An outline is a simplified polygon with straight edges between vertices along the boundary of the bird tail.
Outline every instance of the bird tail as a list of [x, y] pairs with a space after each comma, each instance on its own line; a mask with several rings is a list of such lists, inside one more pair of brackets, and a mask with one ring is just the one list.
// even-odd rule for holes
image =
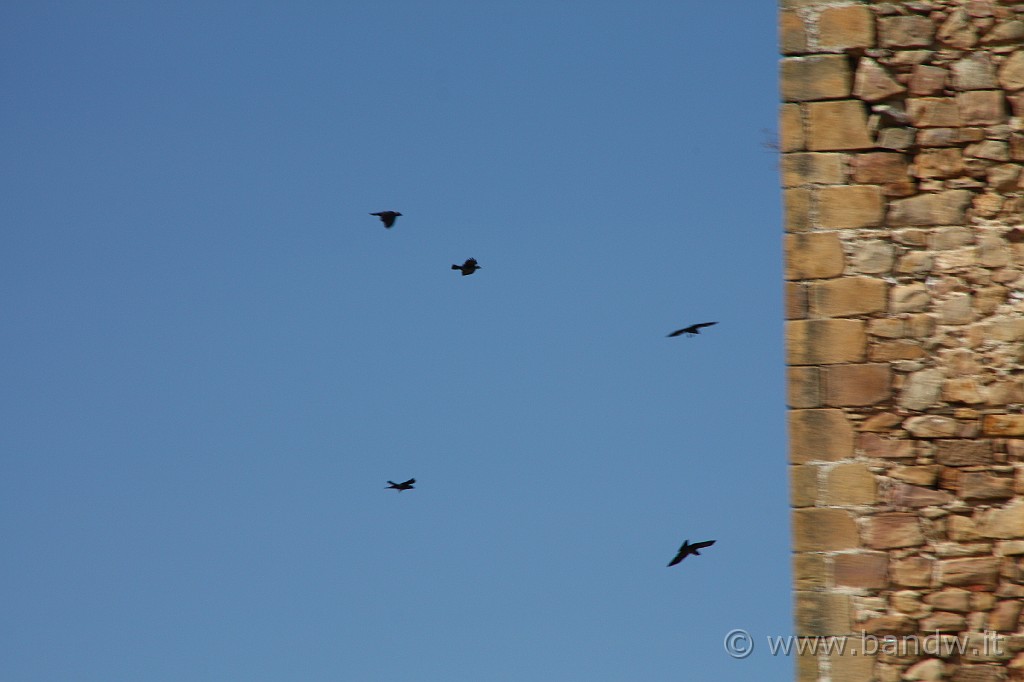
[[451, 267], [452, 270], [460, 270], [461, 268], [461, 266], [454, 264]]

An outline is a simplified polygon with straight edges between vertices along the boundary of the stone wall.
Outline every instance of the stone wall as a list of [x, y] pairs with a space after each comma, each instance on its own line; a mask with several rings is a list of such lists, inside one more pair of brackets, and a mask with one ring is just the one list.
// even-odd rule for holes
[[797, 656], [797, 679], [852, 682], [914, 680], [981, 682], [1024, 679], [1024, 158], [1024, 0], [912, 0], [873, 3], [843, 0], [781, 0], [781, 175], [785, 199], [786, 323], [796, 634], [807, 637], [851, 634], [845, 652]]

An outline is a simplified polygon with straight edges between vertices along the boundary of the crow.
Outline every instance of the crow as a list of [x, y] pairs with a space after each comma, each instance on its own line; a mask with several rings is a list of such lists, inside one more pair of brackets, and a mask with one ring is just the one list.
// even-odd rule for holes
[[451, 267], [452, 270], [460, 270], [463, 276], [471, 275], [477, 270], [482, 268], [478, 265], [478, 261], [474, 258], [468, 258], [461, 266], [454, 264]]
[[667, 566], [670, 567], [682, 562], [685, 558], [691, 554], [700, 556], [700, 553], [698, 550], [715, 544], [715, 540], [700, 542], [690, 545], [687, 539], [680, 548], [677, 554]]
[[385, 489], [395, 489], [401, 492], [401, 491], [414, 489], [415, 478], [413, 478], [401, 483], [396, 483], [392, 481], [388, 480], [389, 485]]
[[397, 217], [402, 215], [402, 213], [393, 211], [381, 211], [383, 212], [370, 213], [370, 215], [378, 216], [386, 228], [391, 228], [394, 224]]
[[669, 337], [674, 337], [685, 334], [685, 335], [690, 336], [700, 334], [699, 329], [717, 324], [717, 322], [704, 323], [694, 324], [685, 328], [677, 330], [667, 335]]

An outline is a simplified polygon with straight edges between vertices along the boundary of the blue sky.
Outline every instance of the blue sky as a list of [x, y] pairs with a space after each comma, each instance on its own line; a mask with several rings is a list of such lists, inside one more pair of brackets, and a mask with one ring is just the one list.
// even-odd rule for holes
[[[793, 661], [767, 655], [764, 636], [791, 632], [781, 313], [780, 209], [775, 155], [763, 145], [776, 119], [775, 6], [688, 1], [503, 3], [384, 1], [326, 3], [8, 2], [0, 10], [2, 93], [2, 401], [0, 521], [4, 541], [0, 677], [9, 680], [451, 680], [789, 680]], [[747, 628], [760, 648], [744, 661], [726, 656], [721, 639], [732, 628]], [[719, 542], [670, 570], [665, 565], [686, 538]], [[664, 338], [673, 329], [714, 319], [720, 323], [694, 338]], [[405, 214], [390, 231], [368, 213], [389, 209]], [[484, 268], [469, 278], [449, 269], [472, 255]], [[387, 491], [385, 480], [418, 479], [414, 492]]]

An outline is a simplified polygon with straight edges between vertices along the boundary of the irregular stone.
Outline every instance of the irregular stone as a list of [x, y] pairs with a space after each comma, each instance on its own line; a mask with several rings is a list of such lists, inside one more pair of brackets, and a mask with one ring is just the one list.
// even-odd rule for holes
[[949, 97], [921, 97], [907, 99], [907, 112], [913, 125], [923, 127], [955, 128], [961, 125], [961, 115], [956, 99]]
[[964, 150], [964, 154], [970, 157], [986, 159], [996, 161], [1009, 161], [1009, 146], [1007, 142], [995, 140], [984, 140], [975, 144], [968, 145]]
[[939, 506], [950, 503], [953, 499], [952, 495], [945, 491], [937, 490], [901, 483], [892, 489], [891, 500], [895, 506], [916, 508], [932, 506]]
[[850, 364], [834, 365], [824, 368], [825, 404], [831, 407], [858, 406], [874, 404], [889, 399], [891, 394], [891, 370], [887, 363], [875, 364]]
[[902, 183], [911, 180], [908, 165], [903, 154], [887, 152], [873, 152], [851, 156], [850, 165], [854, 182], [868, 184], [879, 184]]
[[957, 467], [964, 466], [986, 465], [994, 462], [991, 442], [986, 440], [954, 439], [936, 441], [934, 455], [937, 462], [945, 466]]
[[884, 318], [876, 318], [869, 321], [868, 326], [868, 333], [871, 335], [886, 338], [899, 338], [904, 336], [905, 330], [904, 321], [897, 318], [888, 317]]
[[1000, 90], [973, 90], [966, 92], [959, 93], [956, 98], [960, 119], [963, 125], [992, 125], [1004, 123], [1007, 118], [1005, 104], [1005, 94]]
[[999, 23], [983, 37], [981, 42], [988, 45], [1005, 43], [1016, 44], [1020, 44], [1024, 39], [1024, 22], [1017, 20], [1012, 20]]
[[967, 324], [973, 321], [975, 316], [972, 306], [972, 299], [970, 294], [962, 293], [954, 293], [939, 305], [939, 315], [940, 323], [950, 325], [960, 325]]
[[855, 243], [852, 258], [852, 267], [856, 272], [875, 274], [885, 273], [891, 271], [893, 265], [894, 255], [893, 247], [890, 243], [879, 240], [866, 240]]
[[789, 442], [790, 461], [795, 464], [805, 463], [811, 461], [835, 461], [851, 457], [853, 453], [854, 433], [852, 426], [841, 409], [795, 409], [788, 412]]
[[811, 284], [809, 297], [810, 311], [813, 316], [828, 317], [847, 317], [884, 311], [887, 303], [887, 282], [878, 278], [862, 276], [854, 276], [814, 282]]
[[869, 417], [860, 424], [859, 430], [869, 432], [888, 432], [901, 421], [898, 415], [887, 412], [880, 412]]
[[972, 199], [972, 193], [968, 190], [948, 190], [946, 191], [920, 195], [903, 199], [896, 199], [891, 202], [887, 221], [889, 225], [957, 225], [965, 223], [965, 212]]
[[907, 89], [894, 79], [886, 69], [870, 58], [864, 57], [859, 62], [854, 80], [853, 94], [863, 100], [873, 102], [883, 100], [903, 92]]
[[839, 463], [827, 472], [826, 479], [824, 503], [828, 505], [866, 505], [873, 504], [876, 499], [876, 484], [875, 477], [863, 462]]
[[810, 150], [816, 151], [866, 149], [874, 146], [867, 128], [867, 120], [863, 105], [859, 100], [838, 100], [840, 101], [814, 102], [806, 104], [808, 131], [808, 146]]
[[924, 537], [921, 531], [919, 518], [914, 514], [904, 513], [883, 513], [864, 519], [863, 526], [864, 544], [873, 549], [891, 549], [917, 546], [924, 543]]
[[887, 587], [888, 554], [881, 552], [859, 552], [854, 554], [838, 554], [834, 556], [833, 567], [833, 575], [834, 581], [837, 586], [860, 588], [865, 589], [881, 589]]
[[850, 513], [844, 510], [832, 508], [811, 507], [792, 510], [793, 548], [796, 552], [815, 551], [832, 551], [858, 548], [859, 544], [855, 522]]
[[908, 668], [900, 678], [904, 680], [927, 682], [940, 682], [944, 679], [944, 666], [941, 660], [936, 658], [931, 658], [916, 663]]
[[891, 614], [868, 619], [862, 622], [861, 625], [863, 632], [869, 635], [880, 636], [908, 635], [914, 631], [914, 621], [905, 615], [895, 614]]
[[1008, 317], [999, 317], [990, 319], [984, 330], [985, 338], [996, 341], [1009, 342], [1024, 340], [1024, 319]]
[[972, 518], [963, 516], [951, 516], [947, 521], [947, 534], [949, 539], [955, 542], [969, 542], [981, 539], [981, 537]]
[[1024, 89], [1024, 50], [1013, 52], [1000, 66], [998, 75], [1000, 85], [1008, 91], [1013, 91]]
[[834, 364], [852, 362], [862, 362], [866, 353], [866, 337], [863, 320], [843, 319], [819, 319], [817, 320], [791, 320], [786, 323], [786, 340], [787, 364], [800, 365]]
[[894, 127], [880, 130], [876, 146], [883, 149], [906, 150], [914, 144], [914, 130], [910, 128]]
[[785, 253], [785, 276], [787, 280], [802, 279], [813, 279], [837, 277], [842, 274], [845, 264], [845, 258], [838, 234], [831, 232], [787, 234], [784, 239]]
[[1024, 436], [1024, 415], [1014, 414], [988, 414], [983, 417], [983, 433], [990, 436], [1015, 437], [1020, 436]]
[[941, 612], [935, 612], [921, 620], [919, 626], [922, 631], [931, 633], [938, 632], [959, 632], [966, 629], [966, 620], [962, 615], [954, 613]]
[[918, 438], [947, 438], [956, 435], [958, 428], [958, 422], [951, 418], [935, 415], [913, 416], [904, 421], [902, 427]]
[[927, 369], [910, 374], [905, 383], [898, 401], [901, 406], [907, 409], [918, 411], [922, 411], [933, 405], [938, 400], [945, 376], [940, 369]]
[[812, 100], [837, 99], [850, 96], [851, 75], [847, 58], [841, 55], [817, 55], [804, 57], [790, 57], [782, 59], [780, 84], [783, 101], [799, 102]]
[[938, 610], [942, 611], [964, 613], [971, 611], [970, 602], [970, 597], [971, 593], [966, 589], [952, 587], [924, 596], [924, 602]]
[[916, 176], [922, 178], [947, 178], [956, 177], [962, 174], [963, 170], [962, 154], [959, 148], [925, 149], [915, 156], [912, 172]]
[[876, 362], [900, 360], [913, 360], [926, 357], [927, 353], [917, 341], [900, 339], [896, 341], [890, 341], [873, 344], [869, 350], [869, 359]]
[[911, 77], [909, 88], [910, 94], [917, 97], [930, 95], [941, 94], [945, 89], [948, 73], [946, 69], [935, 66], [928, 66], [919, 64], [914, 66]]
[[825, 580], [827, 573], [824, 556], [820, 554], [807, 554], [793, 553], [793, 568], [794, 586], [796, 590], [820, 590], [826, 587]]
[[1001, 632], [1017, 632], [1017, 624], [1020, 617], [1021, 611], [1024, 606], [1020, 601], [1015, 600], [1013, 601], [999, 601], [995, 608], [989, 615], [987, 624], [989, 630]]
[[999, 237], [992, 235], [984, 235], [978, 238], [978, 244], [977, 251], [978, 261], [982, 266], [991, 268], [1007, 266], [1010, 261], [1010, 256], [1007, 243]]
[[962, 91], [969, 90], [992, 89], [998, 87], [995, 69], [988, 54], [983, 52], [971, 52], [966, 57], [953, 63], [951, 67], [953, 85], [954, 89]]
[[901, 481], [920, 486], [933, 486], [938, 478], [939, 467], [935, 465], [925, 465], [921, 466], [897, 466], [887, 472], [890, 477]]
[[874, 47], [875, 41], [874, 18], [869, 8], [859, 5], [850, 5], [837, 7], [826, 7], [821, 11], [818, 21], [818, 45], [823, 51], [843, 50]]
[[1010, 498], [1014, 495], [1013, 486], [1013, 480], [1008, 478], [1002, 478], [983, 472], [964, 472], [959, 478], [959, 496], [966, 500], [979, 500], [1002, 499]]
[[879, 19], [878, 24], [880, 34], [879, 42], [882, 47], [898, 48], [913, 47], [927, 47], [931, 45], [935, 32], [934, 26], [928, 18], [919, 16], [898, 16]]
[[890, 565], [891, 578], [895, 584], [906, 587], [931, 587], [934, 560], [925, 557], [913, 556], [903, 559], [892, 561]]
[[987, 175], [988, 184], [994, 189], [999, 192], [1008, 193], [1016, 190], [1021, 176], [1021, 166], [1014, 164], [1003, 164], [989, 169]]
[[995, 587], [998, 579], [999, 559], [992, 557], [973, 557], [943, 560], [938, 561], [938, 576], [940, 584], [949, 585]]
[[950, 13], [937, 32], [938, 40], [952, 47], [959, 49], [967, 49], [976, 44], [978, 40], [977, 33], [967, 14], [961, 7]]
[[933, 257], [929, 253], [921, 251], [911, 251], [902, 256], [897, 264], [896, 271], [900, 274], [908, 274], [928, 272], [932, 270], [933, 266]]
[[911, 440], [884, 438], [872, 433], [863, 433], [858, 440], [858, 447], [866, 457], [879, 458], [911, 458], [915, 456], [914, 444]]
[[884, 213], [884, 202], [880, 188], [869, 185], [856, 185], [850, 186], [822, 187], [818, 194], [818, 223], [825, 228], [856, 228], [877, 226], [881, 224]]
[[942, 394], [942, 399], [948, 402], [969, 404], [973, 405], [985, 402], [985, 398], [981, 390], [976, 381], [972, 378], [955, 378], [945, 382]]
[[926, 310], [931, 305], [931, 297], [925, 285], [919, 282], [915, 282], [910, 284], [893, 286], [890, 295], [890, 312], [895, 314], [916, 311]]

